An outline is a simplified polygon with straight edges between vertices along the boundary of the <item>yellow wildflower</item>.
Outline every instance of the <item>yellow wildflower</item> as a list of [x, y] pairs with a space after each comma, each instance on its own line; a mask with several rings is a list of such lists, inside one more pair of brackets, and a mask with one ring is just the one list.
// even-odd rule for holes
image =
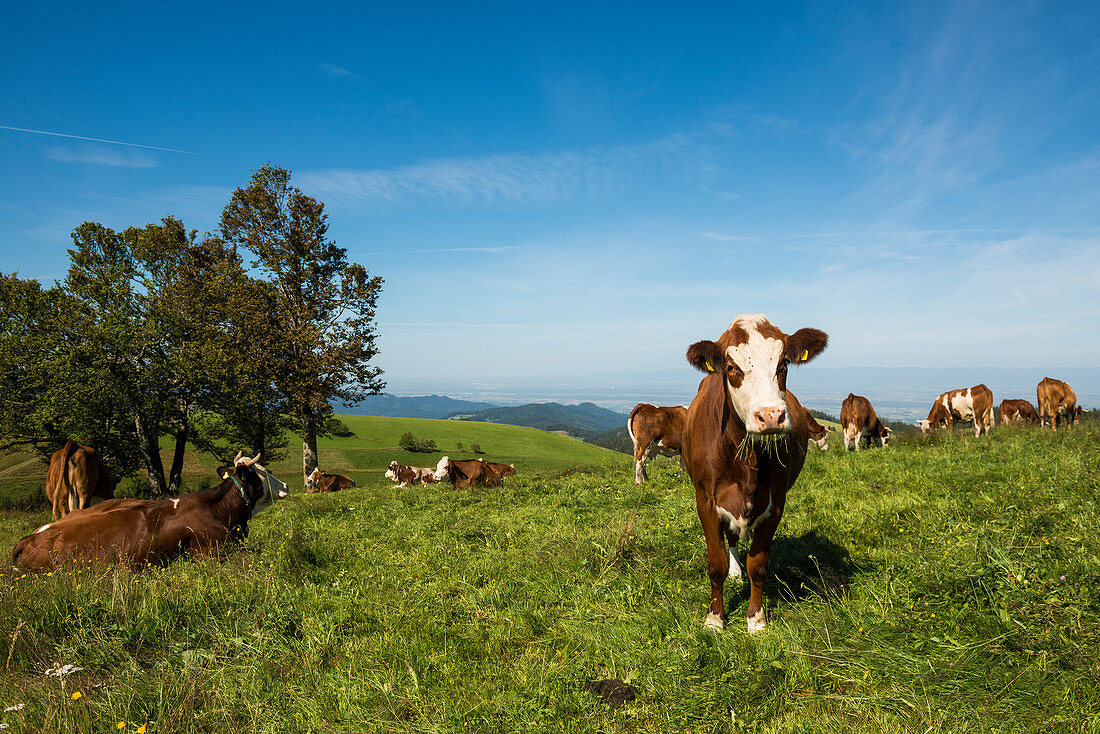
[[78, 691], [71, 694], [71, 700], [77, 700], [81, 698], [83, 694], [79, 691]]

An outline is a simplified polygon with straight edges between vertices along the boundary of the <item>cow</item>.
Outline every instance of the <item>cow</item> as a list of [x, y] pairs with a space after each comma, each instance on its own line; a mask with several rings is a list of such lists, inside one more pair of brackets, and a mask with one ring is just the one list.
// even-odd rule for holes
[[1055, 430], [1058, 424], [1063, 421], [1071, 421], [1073, 425], [1077, 424], [1085, 411], [1078, 406], [1075, 392], [1066, 382], [1045, 376], [1037, 385], [1037, 398], [1040, 428], [1044, 426], [1049, 422], [1051, 429]]
[[322, 471], [317, 466], [305, 481], [305, 493], [324, 493], [337, 491], [357, 486], [355, 481], [345, 475], [339, 474], [330, 474]]
[[807, 411], [807, 425], [810, 443], [816, 445], [820, 450], [828, 450], [828, 433], [832, 431], [829, 427], [819, 424]]
[[421, 468], [402, 465], [396, 461], [392, 461], [388, 469], [385, 474], [386, 477], [398, 483], [397, 487], [403, 487], [410, 482], [414, 484], [420, 483], [427, 484], [435, 483], [437, 480], [435, 476], [435, 470], [428, 468]]
[[827, 333], [806, 327], [788, 336], [761, 314], [739, 315], [716, 341], [700, 341], [691, 345], [686, 354], [689, 364], [706, 373], [690, 406], [684, 428], [682, 448], [686, 470], [695, 488], [696, 505], [707, 547], [706, 567], [711, 589], [705, 628], [723, 629], [726, 615], [722, 587], [727, 576], [738, 577], [742, 574], [737, 551], [739, 538], [753, 533], [746, 564], [751, 588], [746, 622], [749, 633], [761, 632], [766, 626], [763, 593], [771, 544], [783, 511], [787, 493], [804, 465], [808, 437], [807, 412], [786, 388], [788, 365], [809, 362], [827, 347]]
[[941, 427], [951, 428], [956, 420], [972, 420], [974, 424], [975, 436], [980, 436], [984, 428], [987, 435], [995, 424], [993, 405], [993, 392], [982, 383], [971, 388], [954, 390], [943, 393], [934, 402], [927, 419], [921, 421], [919, 425], [924, 435], [930, 434], [933, 429]]
[[850, 445], [854, 442], [856, 451], [860, 450], [861, 445], [865, 438], [869, 446], [876, 443], [884, 449], [888, 444], [893, 431], [882, 424], [870, 402], [867, 398], [849, 393], [842, 403], [840, 418], [843, 432], [843, 438], [846, 451], [850, 449]]
[[491, 462], [487, 462], [483, 459], [451, 460], [446, 455], [439, 460], [434, 476], [437, 481], [446, 480], [458, 488], [464, 488], [477, 484], [482, 484], [486, 486], [502, 486], [504, 477], [511, 476], [516, 473], [513, 465]]
[[656, 441], [659, 447], [678, 454], [681, 450], [681, 438], [688, 407], [683, 406], [661, 407], [645, 403], [640, 403], [634, 407], [628, 417], [627, 426], [628, 432], [633, 444], [636, 468], [635, 483], [639, 484], [649, 479], [644, 466], [651, 456], [652, 443]]
[[13, 566], [23, 570], [48, 570], [67, 563], [97, 560], [124, 564], [136, 571], [150, 565], [164, 565], [187, 553], [196, 558], [213, 555], [221, 545], [242, 540], [248, 533], [247, 523], [256, 514], [287, 495], [286, 486], [258, 463], [260, 455], [250, 459], [239, 454], [232, 465], [218, 470], [223, 479], [217, 486], [173, 498], [160, 500], [109, 499], [42, 526], [16, 544], [12, 553]]
[[52, 455], [48, 469], [45, 488], [46, 496], [52, 507], [52, 516], [54, 520], [60, 519], [73, 510], [86, 508], [98, 502], [114, 498], [114, 490], [118, 483], [101, 461], [97, 451], [91, 447], [81, 446], [70, 439]]
[[1035, 409], [1030, 402], [1022, 399], [1004, 399], [1000, 405], [1000, 419], [1002, 426], [1018, 423], [1034, 425], [1039, 425], [1039, 416]]

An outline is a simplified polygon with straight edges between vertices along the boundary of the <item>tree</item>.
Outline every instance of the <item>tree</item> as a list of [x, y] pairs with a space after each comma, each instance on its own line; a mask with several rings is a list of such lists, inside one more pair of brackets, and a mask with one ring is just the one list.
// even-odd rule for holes
[[268, 164], [255, 171], [247, 187], [235, 190], [220, 219], [221, 234], [227, 243], [245, 248], [255, 256], [252, 266], [272, 285], [273, 357], [281, 368], [275, 378], [275, 386], [298, 417], [303, 445], [303, 477], [317, 467], [317, 435], [334, 399], [353, 404], [383, 389], [382, 370], [368, 363], [377, 353], [375, 311], [383, 280], [377, 276], [371, 277], [363, 266], [348, 261], [346, 251], [327, 239], [327, 218], [323, 204], [290, 185], [291, 171]]
[[417, 452], [417, 441], [411, 432], [405, 431], [400, 437], [398, 442], [399, 448], [409, 452]]

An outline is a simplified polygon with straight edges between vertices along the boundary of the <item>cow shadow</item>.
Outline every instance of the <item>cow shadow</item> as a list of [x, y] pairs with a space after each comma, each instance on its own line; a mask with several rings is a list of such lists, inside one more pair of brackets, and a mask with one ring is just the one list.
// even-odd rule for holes
[[[812, 529], [798, 536], [776, 536], [772, 545], [769, 560], [769, 572], [765, 587], [765, 595], [786, 604], [797, 603], [810, 596], [844, 598], [847, 594], [852, 580], [855, 575], [872, 570], [864, 564], [855, 564], [846, 548], [834, 542], [816, 529]], [[740, 595], [747, 600], [750, 588], [747, 581], [741, 585]]]

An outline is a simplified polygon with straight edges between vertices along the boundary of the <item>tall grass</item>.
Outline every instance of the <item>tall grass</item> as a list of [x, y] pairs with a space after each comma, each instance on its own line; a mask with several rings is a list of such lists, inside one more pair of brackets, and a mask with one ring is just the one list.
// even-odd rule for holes
[[[810, 452], [776, 539], [766, 593], [770, 627], [751, 638], [743, 630], [748, 587], [732, 583], [727, 631], [718, 635], [702, 629], [708, 601], [704, 548], [689, 481], [670, 463], [653, 466], [651, 483], [636, 488], [630, 467], [522, 473], [497, 489], [396, 488], [379, 482], [333, 495], [296, 496], [257, 518], [246, 545], [213, 562], [183, 562], [139, 575], [95, 565], [48, 575], [0, 578], [0, 709], [24, 702], [25, 709], [0, 715], [16, 731], [133, 731], [148, 721], [148, 732], [637, 732], [1100, 732], [1100, 542], [1096, 538], [1100, 440], [1085, 429], [1060, 433], [999, 429], [987, 438], [952, 435], [908, 439], [884, 450]], [[585, 689], [584, 682], [613, 676], [628, 681], [641, 691], [636, 701], [612, 710]], [[9, 513], [0, 536], [7, 547], [43, 520], [43, 514]], [[85, 669], [61, 681], [40, 672], [59, 661]]]

